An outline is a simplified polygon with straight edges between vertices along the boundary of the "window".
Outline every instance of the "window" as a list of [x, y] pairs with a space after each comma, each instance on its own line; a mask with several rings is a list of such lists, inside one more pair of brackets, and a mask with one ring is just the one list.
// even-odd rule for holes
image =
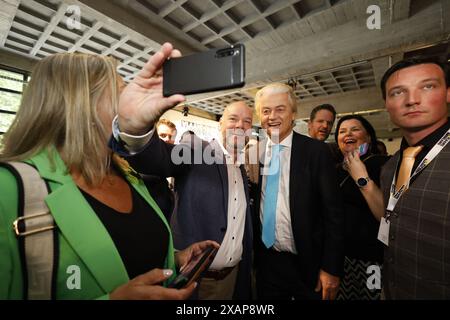
[[9, 68], [0, 66], [0, 141], [2, 135], [7, 131], [11, 124], [19, 107], [24, 87], [28, 80], [28, 75], [24, 72], [13, 70]]

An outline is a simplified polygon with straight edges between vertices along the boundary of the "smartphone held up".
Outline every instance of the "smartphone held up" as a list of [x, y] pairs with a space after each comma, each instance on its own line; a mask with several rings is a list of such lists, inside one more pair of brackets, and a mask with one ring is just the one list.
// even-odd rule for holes
[[163, 95], [167, 97], [174, 94], [182, 94], [186, 95], [190, 94], [235, 88], [244, 86], [245, 82], [245, 48], [243, 44], [236, 45], [219, 49], [214, 49], [177, 58], [172, 58], [166, 61], [163, 66]]

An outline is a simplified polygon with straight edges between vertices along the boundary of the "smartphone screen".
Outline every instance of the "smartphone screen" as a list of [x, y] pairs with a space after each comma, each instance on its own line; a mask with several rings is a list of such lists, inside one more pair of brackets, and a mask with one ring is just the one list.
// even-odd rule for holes
[[369, 144], [368, 143], [364, 143], [360, 145], [358, 149], [359, 153], [360, 158], [361, 157], [367, 153], [369, 146]]
[[218, 49], [214, 49], [190, 55], [177, 58], [172, 58], [166, 61], [163, 66], [163, 95], [166, 97], [175, 94], [191, 94], [241, 87], [245, 84], [245, 47], [241, 43], [234, 46]]
[[211, 264], [214, 258], [217, 251], [217, 248], [211, 246], [206, 249], [200, 254], [194, 257], [183, 270], [168, 286], [170, 288], [175, 288], [180, 289], [185, 287], [191, 284], [192, 282], [197, 280], [201, 275]]

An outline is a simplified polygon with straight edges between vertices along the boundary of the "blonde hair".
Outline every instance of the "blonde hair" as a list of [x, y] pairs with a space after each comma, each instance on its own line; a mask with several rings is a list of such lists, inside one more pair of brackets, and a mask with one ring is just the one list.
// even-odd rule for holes
[[59, 152], [69, 171], [74, 170], [78, 171], [89, 185], [94, 185], [101, 182], [108, 172], [110, 165], [110, 151], [107, 144], [110, 129], [105, 127], [99, 113], [100, 106], [112, 119], [117, 110], [119, 91], [119, 77], [116, 71], [116, 61], [111, 58], [94, 55], [75, 53], [62, 53], [47, 57], [37, 63], [33, 71], [31, 80], [23, 95], [22, 101], [15, 119], [3, 139], [4, 147], [0, 156], [1, 161], [19, 161], [27, 159], [44, 150], [48, 151], [50, 155], [50, 161], [54, 167], [54, 160], [50, 153], [55, 150]]
[[176, 125], [174, 123], [167, 119], [161, 118], [163, 119], [161, 119], [157, 122], [156, 126], [157, 130], [160, 125], [165, 125], [171, 129], [176, 131], [177, 129], [176, 130]]
[[271, 83], [258, 90], [255, 96], [255, 108], [258, 115], [260, 115], [261, 109], [261, 104], [260, 100], [266, 95], [282, 93], [287, 93], [289, 102], [291, 105], [293, 113], [297, 113], [297, 98], [291, 86], [281, 83]]

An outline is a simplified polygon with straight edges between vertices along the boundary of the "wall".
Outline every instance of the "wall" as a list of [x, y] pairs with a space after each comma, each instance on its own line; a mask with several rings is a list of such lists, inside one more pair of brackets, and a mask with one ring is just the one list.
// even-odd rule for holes
[[172, 110], [168, 110], [161, 118], [167, 119], [171, 121], [175, 124], [177, 128], [177, 133], [176, 142], [177, 144], [181, 136], [185, 131], [190, 130], [194, 131], [196, 135], [203, 139], [203, 140], [210, 141], [214, 138], [218, 137], [219, 129], [219, 122], [191, 115], [185, 116], [180, 112]]

